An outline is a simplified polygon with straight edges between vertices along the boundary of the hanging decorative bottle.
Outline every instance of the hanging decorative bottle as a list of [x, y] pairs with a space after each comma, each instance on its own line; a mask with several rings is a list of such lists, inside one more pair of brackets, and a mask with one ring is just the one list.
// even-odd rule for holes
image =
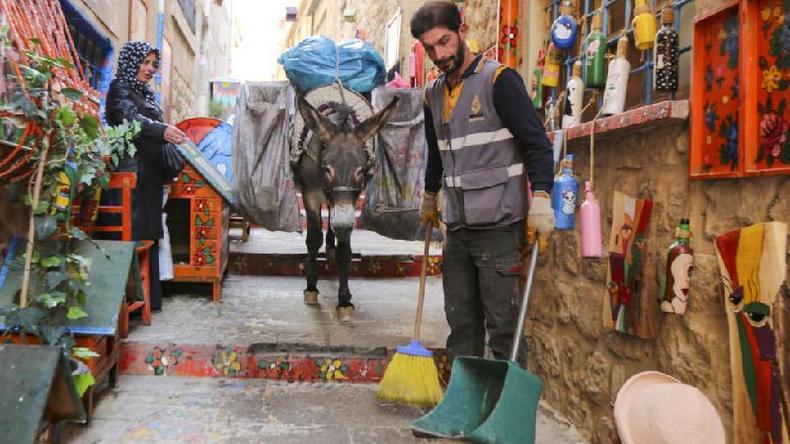
[[690, 275], [693, 268], [693, 250], [689, 243], [691, 235], [689, 228], [689, 219], [680, 219], [676, 234], [676, 241], [669, 246], [665, 273], [665, 278], [662, 282], [661, 298], [662, 298], [660, 306], [662, 311], [681, 315], [685, 313], [687, 305], [690, 285]]
[[542, 83], [545, 86], [553, 88], [558, 86], [561, 68], [561, 66], [564, 60], [564, 55], [563, 51], [556, 47], [554, 43], [550, 43], [547, 50], [546, 59], [543, 72]]
[[623, 112], [626, 98], [628, 80], [630, 73], [630, 64], [626, 57], [629, 43], [627, 38], [624, 34], [618, 41], [616, 57], [609, 63], [608, 74], [601, 113], [604, 116], [616, 114]]
[[600, 217], [600, 206], [593, 192], [591, 181], [585, 181], [585, 199], [580, 208], [580, 230], [582, 249], [582, 257], [588, 257], [597, 258], [602, 257], [602, 237]]
[[550, 32], [552, 41], [559, 49], [566, 50], [572, 48], [576, 40], [578, 29], [578, 25], [573, 16], [574, 8], [571, 0], [564, 0], [560, 10], [561, 15], [553, 22]]
[[586, 38], [583, 46], [586, 66], [586, 71], [584, 80], [584, 84], [589, 88], [600, 88], [605, 85], [606, 77], [605, 78], [606, 37], [602, 31], [602, 17], [597, 13], [592, 17], [591, 31]]
[[573, 174], [573, 155], [569, 153], [566, 157], [561, 176], [555, 182], [555, 186], [553, 192], [558, 192], [558, 199], [555, 200], [557, 206], [555, 209], [555, 229], [560, 230], [572, 230], [575, 226], [575, 219], [576, 205], [579, 185]]
[[563, 105], [563, 111], [562, 128], [568, 128], [580, 124], [585, 86], [581, 78], [582, 72], [582, 66], [581, 62], [577, 60], [574, 64], [571, 78], [568, 82], [566, 91], [565, 102]]
[[674, 16], [672, 7], [668, 6], [662, 10], [662, 27], [658, 32], [656, 36], [654, 59], [655, 68], [654, 81], [654, 87], [655, 91], [673, 92], [677, 91], [678, 83], [678, 70], [679, 38], [677, 33], [674, 28]]
[[531, 86], [531, 95], [533, 104], [536, 109], [543, 109], [543, 83], [542, 85], [543, 68], [545, 64], [545, 53], [542, 49], [538, 51], [537, 64], [532, 73]]
[[656, 21], [651, 12], [650, 7], [647, 3], [647, 0], [635, 0], [636, 4], [634, 12], [635, 14], [632, 25], [634, 29], [635, 43], [636, 48], [643, 51], [652, 48], [656, 35]]

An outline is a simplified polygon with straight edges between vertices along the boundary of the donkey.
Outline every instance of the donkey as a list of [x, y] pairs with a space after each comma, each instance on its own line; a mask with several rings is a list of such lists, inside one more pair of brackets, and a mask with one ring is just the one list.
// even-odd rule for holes
[[306, 242], [308, 253], [306, 268], [307, 287], [304, 291], [304, 304], [318, 305], [317, 272], [317, 254], [323, 242], [321, 207], [325, 201], [329, 204], [330, 229], [327, 238], [327, 249], [334, 240], [336, 244], [335, 256], [339, 282], [337, 317], [342, 322], [351, 321], [354, 311], [348, 284], [348, 271], [351, 258], [350, 236], [355, 224], [355, 207], [360, 194], [365, 187], [374, 163], [365, 146], [366, 141], [373, 137], [393, 114], [398, 100], [397, 96], [382, 110], [354, 127], [350, 108], [341, 106], [337, 108], [335, 123], [309, 104], [303, 97], [299, 96], [297, 100], [298, 109], [313, 136], [306, 145], [304, 154], [294, 167], [296, 185], [301, 189], [307, 220], [307, 233]]

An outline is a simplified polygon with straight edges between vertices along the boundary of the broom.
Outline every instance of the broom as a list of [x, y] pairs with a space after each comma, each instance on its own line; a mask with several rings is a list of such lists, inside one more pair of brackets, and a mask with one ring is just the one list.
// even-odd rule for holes
[[437, 368], [431, 351], [422, 346], [419, 341], [422, 318], [431, 232], [432, 226], [428, 222], [425, 226], [425, 235], [423, 261], [421, 265], [420, 282], [415, 322], [413, 340], [407, 345], [398, 347], [383, 376], [376, 396], [383, 400], [423, 408], [432, 408], [441, 401], [442, 393], [439, 381]]

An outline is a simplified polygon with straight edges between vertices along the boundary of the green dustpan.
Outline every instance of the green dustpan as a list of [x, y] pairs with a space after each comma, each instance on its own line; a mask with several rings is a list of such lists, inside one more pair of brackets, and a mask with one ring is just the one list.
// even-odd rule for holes
[[534, 443], [537, 409], [542, 388], [542, 384], [539, 378], [521, 367], [515, 362], [523, 331], [527, 305], [532, 285], [538, 250], [536, 241], [531, 254], [529, 271], [510, 357], [510, 361], [465, 357], [459, 357], [454, 361], [451, 379], [442, 402], [430, 412], [412, 424], [412, 432], [418, 436], [460, 439], [484, 443]]

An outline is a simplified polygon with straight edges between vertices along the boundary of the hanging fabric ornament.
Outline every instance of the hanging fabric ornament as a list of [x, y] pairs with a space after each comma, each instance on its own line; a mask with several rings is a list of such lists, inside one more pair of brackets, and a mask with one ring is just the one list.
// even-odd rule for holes
[[597, 13], [592, 17], [591, 31], [586, 38], [583, 46], [586, 66], [584, 84], [590, 88], [600, 88], [604, 86], [606, 79], [605, 75], [606, 37], [602, 31], [602, 17]]
[[648, 0], [636, 0], [635, 12], [635, 16], [632, 23], [634, 29], [635, 43], [637, 49], [642, 50], [647, 50], [653, 47], [656, 34], [656, 21], [651, 12], [650, 7], [646, 2]]
[[656, 39], [654, 59], [655, 66], [654, 87], [655, 91], [673, 92], [677, 91], [678, 83], [678, 70], [679, 38], [677, 33], [674, 28], [674, 16], [672, 7], [668, 6], [662, 10], [662, 28], [657, 32]]
[[676, 230], [676, 240], [668, 249], [666, 265], [666, 274], [662, 284], [661, 296], [662, 300], [660, 306], [662, 311], [682, 315], [686, 310], [690, 286], [689, 280], [693, 265], [693, 250], [689, 244], [691, 233], [689, 227], [689, 219], [682, 218]]
[[568, 81], [563, 111], [562, 128], [568, 128], [580, 124], [585, 86], [581, 78], [582, 72], [582, 64], [578, 59], [574, 64], [572, 73], [572, 77]]
[[543, 71], [542, 84], [545, 86], [554, 88], [558, 86], [560, 74], [561, 66], [564, 60], [564, 54], [553, 42], [549, 44], [547, 51], [546, 60]]
[[622, 113], [624, 108], [627, 90], [627, 85], [631, 67], [629, 61], [626, 59], [629, 42], [627, 38], [624, 34], [618, 41], [616, 56], [609, 64], [608, 70], [608, 74], [601, 113], [601, 115], [605, 116]]
[[564, 50], [570, 49], [575, 43], [578, 30], [578, 26], [577, 22], [573, 16], [574, 8], [571, 0], [565, 0], [560, 9], [561, 14], [552, 25], [550, 33], [552, 40], [557, 47]]
[[582, 257], [591, 258], [597, 258], [602, 257], [602, 242], [600, 206], [593, 190], [591, 181], [585, 181], [585, 199], [580, 208], [580, 232], [582, 248]]

